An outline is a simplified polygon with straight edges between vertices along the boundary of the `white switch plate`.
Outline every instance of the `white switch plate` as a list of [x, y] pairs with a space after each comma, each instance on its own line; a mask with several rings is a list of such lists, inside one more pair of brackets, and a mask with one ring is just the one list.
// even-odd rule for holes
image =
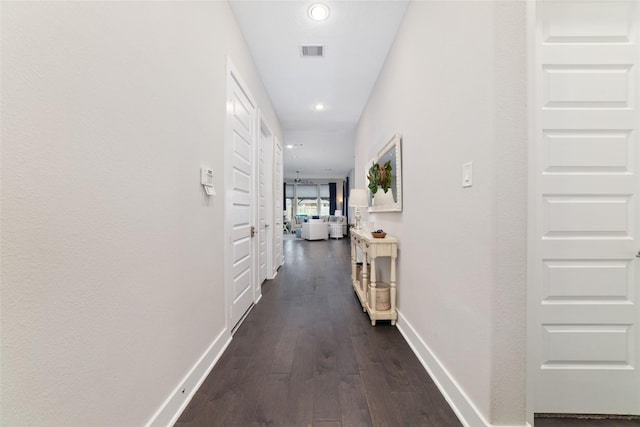
[[471, 187], [472, 185], [472, 178], [473, 173], [472, 168], [472, 162], [467, 163], [463, 164], [463, 178], [462, 187]]

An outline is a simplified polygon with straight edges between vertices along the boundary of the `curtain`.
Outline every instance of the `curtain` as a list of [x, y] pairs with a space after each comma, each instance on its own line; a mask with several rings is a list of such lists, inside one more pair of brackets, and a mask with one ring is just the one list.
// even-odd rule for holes
[[349, 199], [349, 177], [347, 176], [344, 181], [343, 186], [343, 215], [348, 218], [347, 219], [347, 223], [349, 223], [348, 213]]
[[333, 215], [336, 209], [336, 183], [329, 183], [329, 209], [330, 215]]

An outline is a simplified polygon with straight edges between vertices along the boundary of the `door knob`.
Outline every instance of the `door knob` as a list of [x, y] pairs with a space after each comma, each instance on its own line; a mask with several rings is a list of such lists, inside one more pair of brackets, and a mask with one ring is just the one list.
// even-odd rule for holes
[[640, 258], [640, 249], [636, 255], [636, 257]]
[[256, 231], [255, 226], [251, 226], [250, 236], [253, 237], [254, 237]]

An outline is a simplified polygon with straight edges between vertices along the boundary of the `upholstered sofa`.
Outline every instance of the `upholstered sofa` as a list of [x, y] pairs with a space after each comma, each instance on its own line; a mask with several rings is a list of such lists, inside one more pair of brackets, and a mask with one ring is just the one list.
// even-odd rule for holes
[[301, 237], [307, 240], [320, 240], [322, 239], [327, 240], [329, 236], [329, 228], [328, 223], [321, 220], [309, 220], [311, 221], [302, 224], [302, 228]]
[[295, 233], [297, 229], [301, 229], [303, 224], [310, 221], [330, 223], [333, 224], [341, 224], [343, 231], [343, 235], [346, 235], [347, 225], [346, 221], [346, 217], [342, 216], [327, 215], [327, 216], [316, 217], [316, 219], [310, 219], [304, 216], [294, 215], [288, 227], [287, 225], [285, 232]]

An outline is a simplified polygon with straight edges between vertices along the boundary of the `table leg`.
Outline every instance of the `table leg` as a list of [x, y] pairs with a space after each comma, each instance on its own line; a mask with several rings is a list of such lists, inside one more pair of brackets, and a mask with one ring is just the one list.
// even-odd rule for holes
[[[376, 276], [375, 257], [371, 258], [370, 265], [371, 272], [370, 273], [370, 287], [369, 285], [370, 293], [370, 306], [373, 311], [377, 310], [376, 309]], [[375, 325], [375, 321], [372, 321], [372, 324]]]

